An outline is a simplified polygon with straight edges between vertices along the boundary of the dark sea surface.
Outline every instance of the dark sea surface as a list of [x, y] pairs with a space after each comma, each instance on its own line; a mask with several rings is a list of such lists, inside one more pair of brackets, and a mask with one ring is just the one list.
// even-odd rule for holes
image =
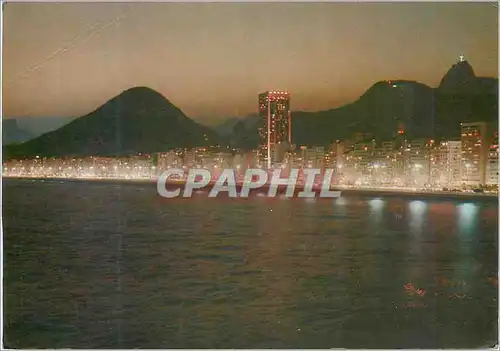
[[208, 199], [204, 193], [189, 199], [162, 199], [153, 185], [21, 180], [3, 180], [4, 298], [4, 338], [6, 347], [35, 348], [424, 348], [493, 346], [497, 341], [498, 203], [492, 202], [421, 200], [348, 196], [337, 199], [293, 199], [254, 197], [246, 199]]

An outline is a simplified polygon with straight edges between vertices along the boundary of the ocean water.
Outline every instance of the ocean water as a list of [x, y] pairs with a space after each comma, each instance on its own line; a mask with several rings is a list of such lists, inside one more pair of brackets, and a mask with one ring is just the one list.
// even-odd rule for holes
[[498, 204], [489, 202], [422, 200], [347, 196], [336, 199], [294, 199], [255, 197], [244, 199], [209, 199], [203, 193], [189, 199], [163, 199], [152, 185], [51, 181], [3, 180], [4, 297], [4, 338], [6, 347], [33, 348], [424, 348], [493, 346], [497, 341]]

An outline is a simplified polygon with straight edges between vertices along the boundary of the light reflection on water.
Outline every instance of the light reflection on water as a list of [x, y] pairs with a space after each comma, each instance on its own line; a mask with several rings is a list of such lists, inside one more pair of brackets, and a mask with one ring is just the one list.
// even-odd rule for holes
[[334, 203], [338, 205], [343, 206], [347, 205], [348, 201], [347, 198], [340, 196], [342, 197], [339, 197], [333, 200]]
[[493, 281], [497, 271], [497, 208], [496, 204], [419, 201], [391, 198], [343, 197], [331, 200], [289, 199], [254, 197], [246, 199], [208, 199], [202, 195], [189, 199], [163, 199], [156, 196], [154, 187], [118, 186], [91, 184], [31, 183], [7, 180], [4, 184], [5, 319], [7, 344], [27, 348], [61, 347], [86, 348], [112, 347], [151, 348], [425, 348], [485, 346], [496, 337], [497, 288]]
[[384, 202], [383, 200], [379, 198], [376, 198], [369, 201], [370, 206], [373, 211], [381, 211], [384, 206]]
[[462, 234], [473, 234], [477, 220], [478, 206], [473, 203], [464, 203], [457, 206], [458, 218], [458, 226]]
[[413, 234], [418, 235], [422, 234], [423, 226], [424, 222], [426, 218], [425, 213], [427, 208], [427, 204], [422, 201], [417, 200], [409, 202], [410, 220], [410, 229]]

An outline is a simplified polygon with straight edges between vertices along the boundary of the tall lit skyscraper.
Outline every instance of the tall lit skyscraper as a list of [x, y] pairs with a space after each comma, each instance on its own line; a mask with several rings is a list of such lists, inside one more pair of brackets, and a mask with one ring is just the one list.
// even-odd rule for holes
[[289, 93], [284, 91], [269, 91], [259, 94], [259, 117], [260, 115], [259, 136], [260, 140], [259, 151], [261, 160], [266, 162], [268, 168], [271, 168], [271, 161], [280, 162], [280, 155], [283, 154], [291, 143], [291, 124], [290, 97]]

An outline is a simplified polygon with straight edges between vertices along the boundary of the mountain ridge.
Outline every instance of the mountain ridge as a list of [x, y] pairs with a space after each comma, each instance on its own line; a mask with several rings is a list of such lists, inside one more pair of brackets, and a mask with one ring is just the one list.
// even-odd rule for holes
[[[378, 81], [373, 84], [356, 100], [336, 108], [314, 112], [292, 111], [292, 140], [294, 144], [305, 145], [328, 145], [336, 139], [350, 138], [354, 132], [369, 132], [379, 139], [389, 139], [393, 137], [399, 124], [406, 124], [407, 138], [432, 138], [439, 136], [446, 138], [454, 138], [460, 136], [460, 122], [484, 121], [489, 122], [496, 120], [498, 113], [498, 78], [488, 77], [476, 77], [473, 68], [466, 60], [453, 65], [444, 75], [439, 86], [432, 88], [421, 82], [403, 79]], [[248, 149], [257, 148], [256, 139], [251, 137], [257, 133], [257, 125], [247, 128], [245, 140], [253, 139], [250, 143], [244, 141], [236, 142]], [[237, 134], [242, 134], [240, 129]]]
[[[404, 124], [407, 138], [455, 137], [459, 135], [460, 122], [481, 121], [491, 122], [498, 117], [498, 78], [486, 77], [476, 77], [473, 68], [465, 61], [453, 65], [444, 75], [439, 86], [432, 88], [417, 81], [399, 79], [374, 82], [357, 100], [335, 108], [316, 112], [292, 111], [292, 142], [299, 145], [328, 145], [336, 139], [350, 138], [354, 132], [369, 132], [377, 138], [388, 139], [394, 137], [397, 128]], [[232, 118], [212, 127], [205, 126], [188, 118], [183, 112], [160, 93], [148, 87], [136, 86], [125, 90], [88, 114], [75, 119], [58, 129], [44, 134], [27, 142], [4, 149], [7, 156], [49, 155], [54, 156], [81, 155], [113, 155], [131, 153], [164, 151], [174, 148], [190, 148], [198, 146], [229, 145], [246, 150], [256, 148], [258, 144], [257, 128], [258, 114], [252, 114], [243, 118]]]
[[32, 138], [34, 136], [24, 129], [20, 127], [17, 119], [3, 119], [2, 124], [2, 145], [8, 145], [22, 143]]
[[208, 146], [214, 143], [224, 143], [224, 139], [210, 129], [188, 118], [184, 113], [161, 94], [150, 88], [141, 86], [137, 86], [126, 90], [112, 98], [90, 113], [73, 120], [59, 129], [44, 134], [7, 150], [7, 155], [18, 156], [31, 156], [35, 155], [56, 156], [115, 155], [138, 153], [157, 152], [179, 147], [185, 147]]

